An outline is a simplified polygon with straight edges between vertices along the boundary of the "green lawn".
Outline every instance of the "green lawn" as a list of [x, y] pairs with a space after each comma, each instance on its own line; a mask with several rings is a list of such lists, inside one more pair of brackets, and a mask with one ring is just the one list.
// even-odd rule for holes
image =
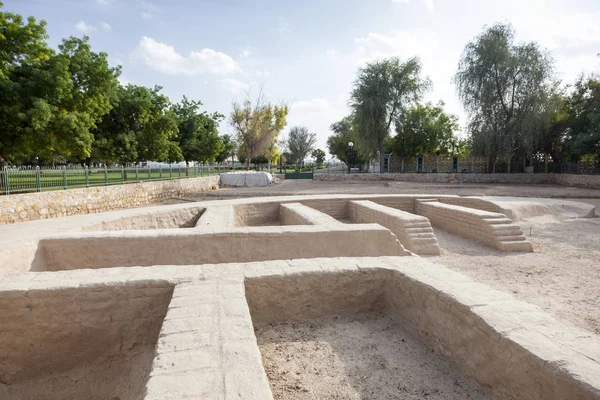
[[[89, 171], [87, 182], [84, 170], [80, 169], [66, 169], [66, 184], [67, 188], [77, 188], [89, 186], [99, 186], [150, 181], [168, 180], [173, 179], [186, 178], [186, 172], [184, 168], [179, 169], [175, 168], [171, 171], [168, 169], [162, 169], [162, 177], [160, 169], [152, 169], [140, 168], [136, 177], [135, 169], [126, 169], [124, 174], [119, 170], [109, 170], [106, 176], [103, 169], [93, 170]], [[24, 170], [20, 171], [9, 171], [8, 176], [8, 186], [10, 193], [16, 193], [33, 192], [37, 191], [36, 174], [36, 170]], [[62, 170], [42, 170], [40, 174], [39, 185], [41, 191], [56, 190], [64, 189], [65, 185], [64, 178]], [[195, 177], [216, 175], [226, 171], [223, 169], [212, 169], [195, 170], [190, 168], [188, 177]], [[5, 193], [6, 189], [3, 182], [0, 191]]]

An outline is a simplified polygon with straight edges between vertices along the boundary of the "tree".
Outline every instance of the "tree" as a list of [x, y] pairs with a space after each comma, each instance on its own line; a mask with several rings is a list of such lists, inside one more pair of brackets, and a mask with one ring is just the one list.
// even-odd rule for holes
[[177, 116], [179, 136], [179, 143], [183, 157], [187, 165], [190, 161], [205, 162], [213, 162], [220, 155], [223, 149], [223, 143], [221, 138], [218, 133], [218, 126], [220, 121], [224, 119], [224, 115], [217, 113], [209, 114], [206, 112], [200, 112], [199, 107], [203, 104], [199, 101], [190, 101], [185, 95], [181, 102], [173, 106], [173, 110]]
[[354, 149], [356, 156], [356, 162], [362, 165], [368, 165], [369, 162], [373, 153], [363, 148], [361, 143], [357, 139], [357, 133], [351, 116], [347, 116], [341, 120], [332, 124], [330, 128], [334, 134], [328, 137], [327, 142], [329, 153], [337, 158], [348, 166], [350, 166], [348, 158], [349, 152], [349, 144], [351, 141], [354, 145]]
[[226, 134], [221, 137], [221, 141], [223, 145], [222, 149], [216, 158], [217, 162], [221, 163], [225, 161], [230, 157], [232, 158], [232, 166], [233, 164], [233, 158], [235, 154], [237, 145], [231, 135]]
[[326, 157], [326, 153], [322, 150], [320, 149], [316, 149], [312, 151], [311, 156], [315, 161], [318, 166], [322, 166], [323, 163]]
[[151, 160], [158, 161], [182, 161], [183, 157], [177, 141], [178, 127], [178, 121], [176, 113], [171, 108], [171, 104], [168, 98], [160, 93], [162, 88], [158, 86], [151, 88], [129, 84], [126, 88], [119, 87], [115, 107], [107, 114], [94, 132], [95, 137], [93, 159], [109, 164], [116, 162], [123, 164], [129, 162], [139, 162]]
[[419, 154], [434, 153], [438, 156], [442, 154], [446, 154], [453, 153], [455, 148], [458, 144], [454, 134], [459, 128], [458, 119], [455, 115], [445, 113], [443, 109], [444, 103], [440, 102], [436, 107], [431, 104], [423, 105], [419, 104], [407, 110], [400, 115], [395, 123], [396, 136], [392, 140], [390, 150], [401, 158], [401, 170], [404, 171], [404, 162], [406, 158], [413, 157]]
[[569, 129], [568, 138], [571, 154], [577, 156], [592, 155], [600, 156], [600, 80], [596, 77], [591, 77], [587, 79], [581, 78], [576, 82], [574, 90], [567, 103]]
[[246, 162], [246, 169], [250, 169], [250, 162], [253, 157], [264, 155], [277, 139], [278, 135], [285, 126], [287, 122], [287, 117], [289, 110], [288, 106], [284, 104], [278, 105], [273, 105], [267, 102], [261, 91], [254, 104], [248, 97], [242, 104], [234, 102], [232, 111], [230, 117], [230, 123], [236, 133], [238, 145], [238, 158], [244, 158]]
[[392, 123], [399, 118], [404, 109], [418, 101], [430, 85], [429, 80], [421, 78], [421, 64], [418, 58], [413, 58], [403, 63], [397, 57], [373, 62], [360, 69], [351, 94], [350, 106], [360, 139], [364, 146], [373, 152], [379, 151], [380, 172], [384, 173], [384, 140], [389, 134]]
[[[48, 37], [45, 27], [47, 23], [43, 20], [37, 22], [35, 18], [30, 16], [25, 24], [22, 16], [11, 12], [0, 11], [0, 41], [2, 48], [0, 52], [0, 79], [6, 79], [12, 70], [23, 65], [30, 65], [38, 63], [51, 57], [55, 53], [47, 45], [46, 40]], [[4, 4], [0, 2], [0, 9], [4, 8]]]
[[290, 129], [288, 137], [285, 143], [287, 159], [291, 163], [300, 165], [312, 150], [317, 140], [315, 133], [310, 133], [306, 127], [295, 126]]
[[497, 24], [488, 28], [473, 41], [467, 45], [461, 57], [455, 80], [461, 100], [470, 117], [469, 128], [472, 137], [474, 149], [480, 151], [487, 156], [494, 171], [496, 158], [503, 154], [508, 159], [509, 173], [511, 160], [518, 154], [530, 153], [540, 140], [537, 136], [545, 123], [544, 118], [549, 115], [546, 111], [552, 90], [556, 85], [553, 79], [553, 60], [533, 42], [521, 44], [514, 44], [514, 29], [509, 24]]
[[[54, 54], [43, 51], [34, 59], [25, 54], [7, 57], [13, 61], [2, 65], [6, 73], [0, 80], [0, 147], [8, 159], [36, 156], [43, 159], [54, 159], [58, 155], [80, 159], [90, 158], [94, 138], [92, 131], [105, 114], [109, 112], [115, 100], [120, 68], [111, 68], [106, 60], [107, 54], [92, 52], [86, 36], [82, 39], [70, 37], [60, 44], [58, 53]], [[32, 46], [16, 46], [15, 52], [22, 48], [27, 49]], [[9, 48], [13, 43], [4, 44]]]

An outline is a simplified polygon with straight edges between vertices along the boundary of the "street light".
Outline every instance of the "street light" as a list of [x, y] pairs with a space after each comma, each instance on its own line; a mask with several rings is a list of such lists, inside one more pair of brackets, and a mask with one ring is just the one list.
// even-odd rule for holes
[[351, 173], [351, 168], [353, 167], [351, 166], [355, 164], [356, 153], [353, 149], [354, 143], [349, 141], [348, 146], [347, 155], [348, 173]]

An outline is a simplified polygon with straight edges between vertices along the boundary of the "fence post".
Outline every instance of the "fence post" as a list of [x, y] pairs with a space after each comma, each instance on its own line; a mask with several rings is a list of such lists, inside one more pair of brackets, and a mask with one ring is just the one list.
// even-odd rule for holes
[[67, 187], [67, 179], [66, 168], [67, 167], [63, 166], [63, 187], [66, 191]]
[[172, 164], [169, 164], [169, 180], [172, 180]]
[[151, 170], [150, 165], [147, 166], [148, 172], [148, 181], [151, 181], [152, 180], [151, 175]]
[[136, 182], [140, 182], [139, 181], [138, 166], [136, 162], [135, 167], [135, 176]]
[[3, 173], [2, 178], [4, 189], [5, 194], [8, 195], [10, 194], [9, 184], [8, 171], [8, 167], [4, 166], [6, 167], [3, 167]]
[[178, 165], [178, 177], [181, 178], [181, 165]]
[[108, 172], [107, 167], [108, 166], [104, 165], [104, 176], [105, 186], [108, 186]]
[[163, 178], [162, 171], [162, 166], [159, 166], [159, 173], [160, 179], [162, 182]]
[[89, 188], [89, 170], [87, 166], [84, 166], [85, 180], [86, 189], [88, 186]]
[[41, 191], [41, 183], [40, 170], [39, 166], [36, 166], [36, 191], [39, 192]]

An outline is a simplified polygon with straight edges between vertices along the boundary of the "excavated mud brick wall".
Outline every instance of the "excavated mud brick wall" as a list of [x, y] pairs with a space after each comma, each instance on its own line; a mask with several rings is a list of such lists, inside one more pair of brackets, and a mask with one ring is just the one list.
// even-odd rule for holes
[[443, 173], [397, 173], [375, 174], [366, 173], [364, 174], [315, 174], [313, 179], [319, 181], [395, 181], [441, 183], [495, 183], [518, 184], [550, 184], [598, 189], [600, 189], [600, 176], [594, 175], [554, 174], [549, 173], [525, 174], [521, 173], [511, 174], [502, 173], [486, 174], [475, 173], [471, 174]]
[[439, 255], [440, 251], [439, 244], [428, 219], [422, 216], [380, 205], [370, 201], [349, 201], [350, 218], [356, 223], [376, 223], [390, 229], [407, 249], [421, 255]]
[[503, 251], [514, 251], [533, 252], [532, 244], [526, 240], [519, 226], [514, 224], [504, 214], [485, 211], [428, 200], [416, 200], [416, 213], [427, 217], [433, 225], [458, 235], [463, 236]]
[[324, 225], [326, 226], [340, 224], [342, 223], [329, 215], [299, 203], [280, 204], [280, 221], [285, 225]]
[[0, 224], [12, 223], [82, 214], [98, 213], [102, 212], [146, 205], [162, 200], [211, 190], [212, 186], [219, 184], [219, 176], [204, 177], [165, 181], [138, 183], [104, 187], [98, 187], [13, 195], [0, 196]]

